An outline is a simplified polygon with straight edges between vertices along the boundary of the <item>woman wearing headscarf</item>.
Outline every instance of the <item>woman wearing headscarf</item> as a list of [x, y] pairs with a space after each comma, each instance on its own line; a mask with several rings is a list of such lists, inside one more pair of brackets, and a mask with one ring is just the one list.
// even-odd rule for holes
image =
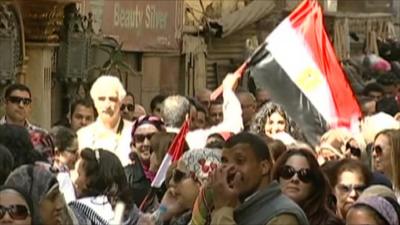
[[202, 219], [199, 217], [207, 217], [207, 211], [204, 211], [204, 202], [201, 200], [205, 197], [204, 193], [207, 192], [207, 200], [210, 193], [207, 190], [207, 181], [209, 174], [221, 163], [221, 152], [217, 150], [204, 148], [205, 149], [197, 149], [186, 151], [177, 164], [177, 167], [173, 170], [171, 179], [169, 183], [169, 187], [164, 197], [158, 210], [150, 217], [155, 220], [162, 221], [169, 221], [171, 225], [184, 225], [189, 224], [193, 217], [197, 219]]
[[140, 116], [136, 121], [133, 126], [132, 131], [132, 140], [131, 144], [132, 152], [130, 155], [130, 157], [133, 163], [139, 162], [142, 166], [147, 179], [151, 181], [155, 178], [155, 172], [150, 170], [150, 159], [152, 151], [151, 149], [150, 140], [154, 134], [165, 130], [164, 124], [162, 120], [158, 117], [152, 116]]
[[24, 165], [19, 167], [12, 172], [6, 180], [5, 185], [18, 188], [28, 194], [33, 203], [32, 220], [33, 224], [48, 225], [68, 225], [77, 224], [77, 221], [74, 215], [67, 205], [62, 194], [59, 189], [59, 185], [55, 175], [49, 170], [50, 166], [42, 163], [37, 163], [33, 165]]

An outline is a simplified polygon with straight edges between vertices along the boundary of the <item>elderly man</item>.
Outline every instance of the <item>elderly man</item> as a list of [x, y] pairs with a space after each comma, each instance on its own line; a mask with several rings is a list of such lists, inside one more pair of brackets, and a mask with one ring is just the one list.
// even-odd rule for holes
[[116, 154], [124, 167], [130, 163], [129, 159], [131, 136], [132, 123], [122, 118], [120, 109], [122, 101], [126, 94], [126, 92], [118, 78], [106, 75], [108, 76], [102, 76], [97, 79], [92, 86], [90, 93], [98, 113], [98, 117], [96, 121], [88, 126], [80, 129], [77, 133], [78, 135], [79, 149], [88, 148], [102, 148], [110, 151]]
[[[223, 121], [215, 126], [204, 129], [191, 130], [186, 136], [186, 141], [190, 148], [190, 149], [201, 148], [205, 147], [209, 135], [214, 133], [227, 132], [238, 133], [243, 129], [243, 125], [241, 115], [242, 115], [242, 111], [240, 103], [234, 93], [233, 90], [238, 78], [238, 74], [228, 74], [223, 81]], [[185, 96], [174, 95], [164, 99], [162, 110], [162, 117], [166, 126], [167, 132], [174, 133], [178, 133], [180, 128], [184, 122], [187, 115], [192, 121], [198, 116], [196, 111], [191, 111], [191, 106], [189, 101]]]

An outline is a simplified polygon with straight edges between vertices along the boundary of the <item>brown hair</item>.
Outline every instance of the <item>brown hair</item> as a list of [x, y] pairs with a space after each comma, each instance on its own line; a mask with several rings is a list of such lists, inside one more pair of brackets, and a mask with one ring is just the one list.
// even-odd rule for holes
[[343, 159], [339, 161], [338, 161], [336, 165], [334, 165], [332, 171], [333, 173], [330, 180], [332, 187], [335, 187], [338, 182], [339, 177], [342, 173], [346, 171], [355, 172], [359, 173], [362, 177], [366, 185], [369, 185], [371, 181], [372, 177], [372, 175], [369, 169], [361, 161], [352, 159]]
[[394, 187], [395, 191], [400, 191], [400, 163], [398, 159], [400, 158], [400, 131], [395, 129], [387, 129], [389, 130], [384, 130], [380, 132], [375, 136], [375, 141], [379, 135], [384, 135], [389, 139], [389, 143], [391, 147], [391, 164], [392, 166], [391, 171], [391, 175], [390, 179]]
[[304, 203], [300, 206], [304, 211], [311, 225], [312, 224], [326, 224], [327, 221], [332, 219], [339, 220], [335, 214], [329, 209], [328, 204], [328, 198], [331, 192], [331, 190], [327, 179], [321, 169], [319, 165], [317, 160], [314, 155], [310, 150], [302, 148], [294, 148], [288, 150], [282, 154], [280, 158], [277, 160], [273, 169], [272, 176], [273, 179], [278, 180], [280, 175], [279, 176], [281, 170], [285, 165], [289, 158], [296, 155], [305, 157], [308, 163], [313, 174], [312, 184], [313, 188], [313, 194], [309, 196]]

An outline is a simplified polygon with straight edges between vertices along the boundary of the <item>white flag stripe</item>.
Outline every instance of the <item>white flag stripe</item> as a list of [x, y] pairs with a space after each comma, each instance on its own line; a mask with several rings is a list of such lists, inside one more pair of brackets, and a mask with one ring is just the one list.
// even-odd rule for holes
[[276, 61], [288, 75], [293, 82], [295, 83], [328, 123], [331, 124], [337, 118], [336, 111], [331, 94], [329, 86], [324, 76], [313, 59], [309, 49], [300, 32], [298, 32], [293, 28], [289, 19], [286, 19], [268, 36], [267, 41], [268, 45], [265, 47], [269, 50]]
[[154, 187], [158, 188], [161, 187], [161, 186], [164, 181], [165, 180], [167, 171], [172, 162], [172, 156], [167, 153], [164, 158], [161, 164], [153, 181], [152, 182], [151, 186]]

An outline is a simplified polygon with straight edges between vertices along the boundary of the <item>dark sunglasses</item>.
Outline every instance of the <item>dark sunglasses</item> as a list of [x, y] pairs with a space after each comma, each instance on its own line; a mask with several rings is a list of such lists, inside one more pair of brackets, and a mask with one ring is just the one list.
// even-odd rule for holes
[[174, 169], [172, 175], [172, 181], [173, 179], [174, 183], [178, 183], [182, 181], [184, 179], [189, 177], [189, 175], [188, 174], [181, 171], [177, 169]]
[[151, 133], [147, 134], [135, 134], [134, 137], [135, 143], [142, 142], [144, 142], [147, 137], [148, 140], [152, 139], [151, 138], [154, 134], [155, 133]]
[[287, 180], [291, 179], [296, 173], [299, 179], [300, 180], [305, 183], [308, 183], [312, 181], [313, 175], [310, 169], [301, 169], [297, 171], [292, 167], [290, 166], [285, 166], [281, 169], [280, 173], [280, 177]]
[[348, 194], [353, 190], [359, 195], [366, 189], [366, 186], [364, 185], [349, 185], [339, 184], [338, 187], [339, 191], [343, 193]]
[[7, 101], [8, 101], [14, 104], [21, 104], [22, 101], [22, 104], [26, 106], [27, 105], [31, 104], [32, 100], [30, 98], [26, 98], [15, 96], [9, 96], [8, 98], [7, 96]]
[[121, 104], [120, 110], [123, 111], [124, 111], [126, 107], [128, 110], [129, 111], [134, 111], [135, 107], [133, 104], [128, 104], [124, 105], [126, 104]]
[[0, 205], [0, 219], [2, 219], [5, 215], [7, 212], [11, 218], [15, 220], [23, 220], [27, 218], [30, 214], [28, 209], [26, 206], [17, 204], [15, 205], [11, 205], [7, 207], [2, 205]]
[[377, 146], [373, 146], [373, 151], [378, 155], [382, 155], [383, 151], [381, 147], [378, 145]]
[[350, 149], [351, 156], [352, 155], [357, 157], [361, 157], [361, 149], [353, 146], [349, 143], [346, 144], [346, 149]]

